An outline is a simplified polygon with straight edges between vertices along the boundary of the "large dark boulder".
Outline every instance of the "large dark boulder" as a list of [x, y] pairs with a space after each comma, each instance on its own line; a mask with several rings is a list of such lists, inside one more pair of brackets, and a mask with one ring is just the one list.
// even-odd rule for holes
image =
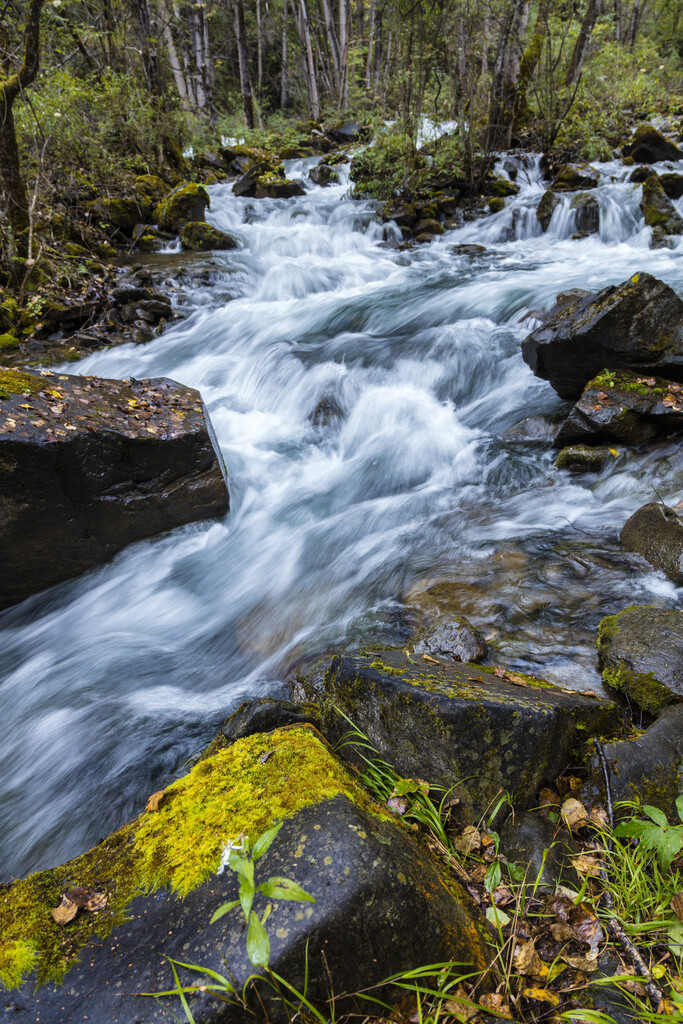
[[309, 171], [309, 179], [315, 184], [325, 187], [333, 183], [336, 184], [339, 182], [339, 174], [334, 168], [325, 163], [320, 163]]
[[598, 202], [594, 196], [588, 193], [580, 192], [571, 200], [570, 209], [574, 212], [575, 222], [575, 228], [577, 232], [584, 234], [596, 233], [599, 229], [600, 219], [600, 207]]
[[0, 371], [0, 537], [3, 554], [0, 581], [0, 609], [106, 561], [126, 545], [187, 523], [223, 515], [229, 505], [224, 468], [200, 393], [166, 378], [121, 381], [62, 375], [43, 370], [41, 375]]
[[623, 154], [632, 158], [635, 163], [651, 164], [668, 160], [677, 161], [683, 159], [683, 152], [660, 132], [650, 124], [643, 124], [637, 128], [631, 141], [622, 148]]
[[652, 243], [655, 247], [661, 244], [666, 236], [683, 234], [683, 219], [674, 207], [664, 190], [657, 175], [653, 173], [647, 178], [642, 187], [641, 209], [647, 226], [652, 227], [653, 231]]
[[[145, 813], [78, 859], [12, 884], [0, 896], [0, 976], [24, 984], [11, 996], [7, 1010], [22, 1009], [15, 1019], [53, 1024], [86, 1019], [91, 1024], [152, 1024], [182, 1013], [178, 998], [153, 998], [142, 995], [174, 988], [168, 957], [228, 975], [239, 992], [254, 971], [245, 951], [246, 930], [240, 906], [211, 925], [210, 918], [218, 906], [239, 896], [234, 873], [217, 874], [223, 844], [248, 834], [252, 842], [279, 821], [284, 823], [272, 846], [255, 865], [256, 885], [273, 875], [294, 879], [316, 902], [293, 902], [257, 895], [253, 907], [261, 918], [269, 901], [273, 909], [265, 925], [270, 938], [270, 967], [303, 992], [308, 968], [308, 998], [323, 1001], [332, 989], [337, 996], [376, 984], [395, 972], [452, 958], [485, 971], [494, 953], [485, 940], [489, 929], [478, 906], [454, 880], [445, 878], [440, 867], [400, 820], [372, 801], [313, 729], [297, 727], [245, 738], [203, 760], [190, 773], [150, 799]], [[254, 1016], [203, 991], [187, 996], [195, 1020], [208, 1024], [262, 1019], [288, 1021], [271, 988], [259, 983], [265, 1014], [251, 985], [245, 993]], [[50, 914], [65, 892], [75, 886], [95, 888], [109, 897], [104, 907], [94, 914], [83, 911], [67, 925], [55, 925]], [[184, 984], [197, 984], [203, 976], [178, 968]], [[353, 1009], [351, 998], [334, 1008]], [[400, 994], [385, 987], [378, 995]]]
[[624, 693], [629, 701], [650, 714], [655, 714], [668, 704], [683, 699], [683, 612], [649, 606], [629, 606], [618, 613], [603, 619], [599, 627], [597, 645], [603, 672], [603, 680], [607, 686]]
[[[683, 705], [672, 705], [664, 710], [653, 724], [642, 733], [631, 739], [623, 740], [618, 739], [604, 743], [603, 750], [607, 766], [613, 803], [638, 799], [643, 803], [652, 804], [665, 812], [671, 821], [678, 821], [675, 804], [676, 799], [683, 790]], [[604, 772], [599, 756], [595, 752], [588, 761], [589, 775], [578, 795], [586, 807], [596, 804], [607, 805]]]
[[[369, 738], [378, 751], [403, 776], [424, 778], [447, 789], [459, 800], [458, 813], [462, 823], [476, 822], [502, 790], [511, 793], [518, 811], [534, 804], [540, 785], [561, 773], [571, 753], [593, 732], [615, 728], [620, 717], [616, 704], [562, 689], [540, 680], [483, 666], [409, 655], [400, 650], [384, 650], [373, 655], [335, 657], [325, 679], [326, 698], [321, 703], [321, 727], [330, 740], [337, 740], [348, 730], [348, 722], [338, 713], [340, 708]], [[354, 746], [343, 746], [342, 755], [358, 760]]]
[[662, 188], [669, 199], [677, 200], [683, 197], [683, 174], [672, 172], [665, 172], [659, 176], [659, 182]]
[[536, 375], [548, 380], [562, 398], [578, 398], [587, 383], [604, 369], [627, 369], [642, 374], [656, 373], [676, 381], [683, 380], [683, 303], [669, 286], [646, 273], [638, 273], [618, 286], [611, 286], [561, 307], [522, 342], [522, 355]]
[[568, 445], [614, 443], [637, 444], [649, 441], [659, 434], [672, 433], [683, 429], [683, 386], [661, 378], [640, 375], [626, 371], [605, 371], [587, 384], [580, 399], [574, 406], [558, 432], [553, 443], [558, 449]]
[[236, 238], [217, 229], [203, 221], [186, 223], [180, 230], [180, 240], [183, 248], [195, 251], [224, 251], [238, 248], [239, 244]]
[[210, 205], [209, 194], [203, 185], [187, 182], [178, 186], [160, 201], [154, 211], [155, 220], [161, 230], [177, 233], [186, 223], [203, 221], [205, 212]]
[[683, 584], [683, 520], [674, 510], [659, 502], [651, 502], [638, 509], [627, 521], [622, 529], [620, 537], [621, 542], [627, 550], [639, 553], [654, 567], [661, 570], [678, 585]]
[[589, 164], [580, 163], [562, 165], [556, 172], [553, 182], [553, 188], [557, 191], [574, 191], [594, 188], [598, 186], [600, 178], [599, 172]]
[[562, 201], [559, 195], [552, 188], [545, 191], [538, 204], [536, 212], [539, 221], [544, 232], [547, 231], [556, 208], [560, 205]]
[[258, 199], [266, 198], [277, 199], [286, 199], [305, 195], [305, 189], [301, 182], [297, 180], [287, 179], [275, 173], [269, 173], [258, 177], [254, 193], [254, 197]]

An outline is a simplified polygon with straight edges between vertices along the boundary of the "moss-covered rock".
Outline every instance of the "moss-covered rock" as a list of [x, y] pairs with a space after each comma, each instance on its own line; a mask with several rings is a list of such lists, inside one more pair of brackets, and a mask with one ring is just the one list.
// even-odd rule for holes
[[607, 465], [614, 462], [619, 454], [617, 450], [606, 446], [590, 447], [583, 445], [572, 445], [561, 450], [557, 457], [555, 464], [558, 469], [565, 469], [576, 473], [599, 472]]
[[576, 231], [585, 234], [595, 233], [599, 230], [600, 218], [600, 207], [598, 202], [594, 196], [588, 193], [581, 192], [573, 198], [570, 204], [570, 208], [574, 213]]
[[488, 200], [488, 208], [491, 213], [496, 213], [500, 212], [505, 209], [506, 204], [504, 198], [500, 197], [493, 197]]
[[603, 669], [603, 680], [608, 687], [623, 692], [631, 703], [654, 715], [668, 704], [683, 698], [683, 612], [649, 606], [629, 606], [620, 612], [601, 621], [598, 632], [597, 647]]
[[111, 381], [50, 373], [29, 374], [3, 370], [0, 379], [0, 490], [3, 495], [0, 540], [3, 556], [0, 578], [0, 609], [103, 562], [127, 544], [191, 522], [224, 515], [229, 504], [222, 460], [216, 449], [199, 392], [163, 378], [141, 381]]
[[597, 187], [600, 177], [599, 172], [589, 164], [581, 163], [577, 164], [564, 164], [556, 171], [553, 182], [553, 189], [561, 192], [583, 190]]
[[313, 183], [324, 187], [333, 184], [338, 184], [340, 179], [337, 171], [326, 163], [320, 163], [309, 171], [309, 178]]
[[[325, 679], [326, 698], [321, 703], [321, 729], [332, 739], [339, 739], [349, 724], [339, 713], [338, 708], [366, 733], [383, 758], [393, 764], [401, 775], [427, 779], [444, 787], [459, 799], [458, 814], [464, 823], [475, 822], [502, 790], [512, 794], [516, 809], [531, 806], [542, 783], [559, 775], [569, 758], [592, 732], [616, 728], [620, 717], [616, 704], [561, 689], [541, 679], [474, 664], [459, 665], [451, 660], [387, 649], [356, 656], [335, 657]], [[360, 762], [353, 747], [344, 746], [341, 753]]]
[[683, 219], [674, 207], [661, 185], [657, 175], [653, 173], [647, 178], [642, 187], [643, 191], [641, 203], [641, 209], [647, 226], [653, 229], [652, 243], [655, 248], [662, 244], [666, 236], [683, 234]]
[[587, 383], [603, 370], [629, 370], [642, 374], [657, 374], [675, 381], [683, 381], [683, 302], [669, 286], [646, 273], [641, 272], [619, 285], [610, 287], [571, 302], [556, 310], [543, 325], [531, 333], [522, 343], [522, 355], [534, 372], [549, 381], [561, 397], [576, 399]]
[[672, 172], [667, 172], [659, 175], [659, 183], [669, 199], [677, 200], [683, 197], [683, 174]]
[[661, 570], [677, 585], [683, 584], [683, 520], [674, 510], [659, 502], [652, 502], [641, 507], [629, 518], [622, 529], [620, 537], [621, 542], [627, 550], [639, 553], [654, 567]]
[[103, 197], [91, 203], [88, 208], [91, 216], [107, 225], [111, 225], [129, 235], [133, 233], [135, 226], [152, 212], [152, 203], [137, 197]]
[[517, 195], [521, 188], [513, 182], [502, 178], [498, 178], [494, 180], [487, 182], [484, 190], [486, 195], [502, 198], [506, 198]]
[[623, 146], [622, 153], [637, 163], [650, 164], [668, 160], [677, 161], [683, 159], [683, 152], [651, 124], [643, 124], [638, 126], [630, 142]]
[[233, 194], [240, 197], [254, 198], [260, 178], [266, 176], [272, 180], [284, 180], [284, 167], [280, 164], [274, 165], [265, 161], [258, 161], [251, 166], [233, 185]]
[[13, 333], [6, 332], [4, 333], [0, 333], [0, 349], [8, 350], [19, 347], [20, 342], [18, 337]]
[[305, 189], [300, 181], [287, 179], [274, 172], [270, 172], [258, 176], [254, 192], [254, 198], [288, 199], [292, 197], [305, 195]]
[[[452, 957], [485, 970], [492, 956], [485, 943], [486, 927], [480, 911], [458, 885], [444, 879], [438, 867], [398, 821], [371, 800], [313, 729], [295, 726], [244, 738], [201, 761], [192, 771], [156, 796], [145, 813], [83, 856], [60, 867], [19, 881], [0, 893], [0, 969], [7, 985], [32, 975], [19, 994], [24, 1013], [40, 1012], [40, 1020], [87, 1019], [95, 1024], [132, 1020], [163, 1021], [178, 1002], [162, 998], [158, 1003], [139, 994], [174, 987], [166, 956], [226, 973], [241, 988], [254, 971], [245, 954], [243, 916], [239, 906], [210, 925], [212, 911], [238, 895], [233, 873], [216, 875], [223, 845], [246, 834], [253, 840], [277, 822], [284, 822], [276, 841], [256, 866], [256, 883], [272, 875], [291, 877], [315, 898], [312, 904], [273, 899], [268, 925], [271, 967], [301, 989], [308, 967], [311, 999], [323, 998], [328, 977], [338, 993], [377, 983], [395, 970]], [[72, 923], [60, 928], [49, 913], [71, 886], [94, 888], [108, 896], [107, 905], [97, 913], [82, 912]], [[226, 1020], [226, 1007], [201, 989], [189, 998], [192, 1013], [207, 1024]], [[270, 1019], [281, 1019], [271, 993], [260, 988]], [[268, 900], [257, 894], [253, 909], [262, 917]], [[46, 985], [34, 994], [33, 983], [65, 979], [58, 988]], [[248, 1015], [232, 1006], [227, 1019], [240, 1021]], [[249, 1004], [259, 1006], [252, 988], [246, 990]], [[181, 970], [182, 981], [197, 981]]]
[[154, 219], [162, 231], [170, 231], [177, 233], [188, 222], [203, 222], [206, 208], [210, 206], [209, 194], [204, 186], [193, 183], [184, 183], [171, 191], [157, 206], [154, 211]]
[[150, 207], [150, 212], [168, 194], [170, 190], [168, 185], [162, 179], [156, 175], [150, 174], [145, 174], [136, 177], [134, 186], [136, 194]]
[[537, 207], [536, 211], [538, 220], [541, 224], [543, 231], [547, 231], [555, 209], [560, 205], [562, 201], [559, 195], [552, 189], [547, 189], [544, 193]]
[[183, 248], [195, 251], [229, 250], [238, 248], [239, 243], [234, 237], [217, 229], [203, 221], [199, 222], [189, 222], [180, 229], [180, 238]]
[[257, 164], [264, 164], [269, 168], [273, 169], [280, 163], [280, 159], [273, 153], [263, 148], [249, 146], [241, 144], [236, 144], [219, 150], [220, 157], [229, 171], [234, 174], [242, 175]]

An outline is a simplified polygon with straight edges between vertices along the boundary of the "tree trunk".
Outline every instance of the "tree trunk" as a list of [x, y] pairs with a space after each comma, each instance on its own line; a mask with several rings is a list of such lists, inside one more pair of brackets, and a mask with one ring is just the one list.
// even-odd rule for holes
[[254, 113], [252, 99], [252, 93], [244, 16], [244, 10], [242, 0], [233, 0], [234, 23], [238, 54], [240, 82], [245, 126], [250, 129], [254, 129]]
[[283, 9], [282, 46], [282, 59], [281, 82], [280, 105], [283, 110], [287, 104], [287, 63], [288, 59], [287, 46], [288, 41], [287, 36], [288, 4], [288, 0], [284, 0]]
[[22, 175], [13, 110], [14, 101], [35, 79], [39, 66], [40, 38], [40, 17], [45, 0], [31, 0], [24, 36], [24, 61], [19, 71], [0, 84], [0, 185], [4, 194], [10, 228], [15, 244], [20, 252], [25, 252], [23, 233], [27, 232], [30, 222], [27, 191]]
[[528, 23], [529, 9], [529, 0], [511, 0], [501, 32], [498, 52], [494, 68], [488, 126], [487, 147], [489, 151], [510, 148], [518, 83], [520, 74], [522, 50], [522, 40]]
[[169, 20], [169, 14], [162, 0], [159, 11], [162, 23], [162, 32], [168, 55], [171, 68], [183, 109], [188, 112], [192, 109], [192, 105], [188, 87], [178, 53]]
[[371, 91], [373, 84], [373, 68], [374, 60], [375, 36], [376, 0], [371, 0], [369, 16], [368, 38], [366, 68], [365, 80], [367, 92]]
[[580, 78], [594, 26], [601, 12], [602, 6], [602, 0], [590, 0], [589, 4], [580, 29], [572, 54], [566, 76], [565, 85], [569, 87], [577, 83]]
[[348, 15], [347, 0], [339, 0], [339, 61], [340, 65], [339, 76], [339, 88], [338, 105], [340, 110], [345, 106], [348, 100]]
[[323, 4], [324, 18], [326, 33], [333, 66], [335, 81], [335, 88], [338, 88], [340, 69], [339, 39], [335, 28], [333, 11], [330, 4], [330, 0], [322, 0]]
[[162, 89], [159, 65], [151, 24], [150, 12], [147, 0], [133, 0], [132, 5], [140, 42], [143, 70], [148, 89], [152, 95], [159, 97], [162, 93]]
[[301, 21], [306, 60], [308, 71], [309, 99], [309, 109], [310, 117], [315, 121], [319, 120], [320, 112], [317, 81], [317, 76], [308, 21], [308, 12], [306, 4], [306, 0], [300, 0]]
[[634, 0], [627, 35], [627, 43], [630, 48], [633, 49], [636, 39], [643, 12], [646, 6], [647, 0]]

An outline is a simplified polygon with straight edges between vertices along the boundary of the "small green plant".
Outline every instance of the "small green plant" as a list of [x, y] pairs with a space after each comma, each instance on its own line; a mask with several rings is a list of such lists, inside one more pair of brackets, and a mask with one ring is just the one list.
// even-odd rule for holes
[[663, 871], [668, 871], [673, 861], [683, 848], [683, 793], [676, 800], [677, 811], [681, 824], [671, 825], [663, 811], [651, 805], [643, 805], [643, 811], [650, 821], [634, 818], [617, 825], [613, 832], [614, 837], [637, 839], [642, 850], [655, 852]]

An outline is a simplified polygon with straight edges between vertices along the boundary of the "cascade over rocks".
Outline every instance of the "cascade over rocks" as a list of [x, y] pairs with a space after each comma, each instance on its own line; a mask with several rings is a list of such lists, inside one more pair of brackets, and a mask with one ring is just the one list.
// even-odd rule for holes
[[683, 612], [649, 606], [634, 605], [602, 620], [599, 627], [597, 645], [603, 672], [603, 680], [606, 685], [625, 694], [629, 701], [651, 714], [655, 714], [668, 704], [683, 698]]
[[623, 156], [631, 157], [635, 163], [650, 164], [668, 160], [677, 161], [683, 159], [683, 152], [651, 124], [642, 124], [636, 130], [631, 141], [622, 147]]
[[651, 502], [638, 509], [627, 521], [622, 529], [620, 537], [621, 542], [627, 550], [641, 554], [654, 568], [662, 570], [677, 585], [683, 584], [683, 519], [674, 510], [659, 502]]
[[4, 608], [54, 584], [67, 580], [105, 561], [128, 544], [195, 521], [225, 515], [229, 502], [224, 469], [199, 392], [165, 378], [124, 381], [62, 375], [44, 371], [38, 375], [0, 370], [0, 543], [4, 554], [0, 582], [0, 608]]
[[[330, 741], [336, 741], [347, 731], [348, 723], [336, 710], [341, 709], [366, 735], [379, 752], [402, 776], [426, 779], [449, 790], [460, 800], [457, 813], [463, 824], [476, 822], [502, 789], [511, 793], [516, 810], [531, 807], [542, 784], [559, 776], [571, 751], [594, 731], [609, 732], [619, 726], [620, 712], [615, 703], [561, 689], [546, 682], [499, 669], [412, 656], [398, 650], [383, 650], [375, 654], [335, 657], [324, 680], [325, 694], [321, 704], [321, 727]], [[356, 756], [352, 747], [344, 746], [341, 753], [353, 761]]]
[[548, 380], [562, 398], [577, 398], [587, 383], [604, 369], [625, 369], [644, 374], [659, 374], [675, 381], [683, 380], [683, 303], [669, 286], [647, 273], [636, 273], [627, 281], [568, 303], [553, 313], [545, 323], [530, 334], [522, 343], [522, 355], [535, 374]]
[[618, 442], [634, 445], [649, 441], [658, 435], [683, 430], [683, 385], [657, 377], [644, 376], [626, 371], [605, 371], [587, 384], [580, 399], [574, 406], [554, 439], [554, 447], [561, 448], [568, 445]]
[[[439, 865], [399, 820], [371, 800], [313, 729], [300, 726], [244, 738], [202, 760], [192, 771], [150, 800], [146, 812], [77, 860], [13, 884], [1, 894], [0, 915], [4, 943], [0, 950], [0, 969], [16, 944], [36, 955], [32, 972], [13, 999], [28, 1019], [54, 1024], [84, 1018], [93, 1024], [167, 1021], [180, 1008], [179, 999], [139, 995], [174, 988], [168, 957], [227, 974], [239, 992], [255, 969], [246, 957], [244, 917], [238, 905], [212, 925], [209, 918], [222, 903], [238, 899], [237, 876], [230, 871], [216, 875], [223, 844], [245, 832], [252, 842], [278, 821], [284, 822], [276, 840], [256, 865], [256, 885], [273, 875], [294, 879], [316, 902], [294, 902], [273, 898], [268, 924], [271, 968], [303, 992], [308, 969], [308, 999], [324, 1000], [331, 985], [336, 996], [365, 988], [400, 970], [452, 959], [486, 971], [494, 951], [486, 942], [489, 927], [476, 903], [452, 877], [446, 882]], [[50, 909], [58, 905], [63, 892], [76, 885], [97, 886], [109, 896], [105, 908], [61, 927], [51, 922]], [[247, 1012], [200, 991], [187, 995], [192, 1014], [206, 1024], [254, 1020]], [[270, 987], [257, 985], [270, 1021], [288, 1020]], [[249, 1009], [260, 1017], [258, 995], [251, 986], [246, 990]], [[261, 918], [270, 899], [257, 893], [253, 909]], [[197, 984], [198, 976], [178, 967], [182, 983]], [[401, 993], [386, 987], [376, 993], [390, 1000]], [[52, 977], [66, 971], [62, 984], [52, 985]], [[336, 1009], [354, 1009], [351, 998]]]

